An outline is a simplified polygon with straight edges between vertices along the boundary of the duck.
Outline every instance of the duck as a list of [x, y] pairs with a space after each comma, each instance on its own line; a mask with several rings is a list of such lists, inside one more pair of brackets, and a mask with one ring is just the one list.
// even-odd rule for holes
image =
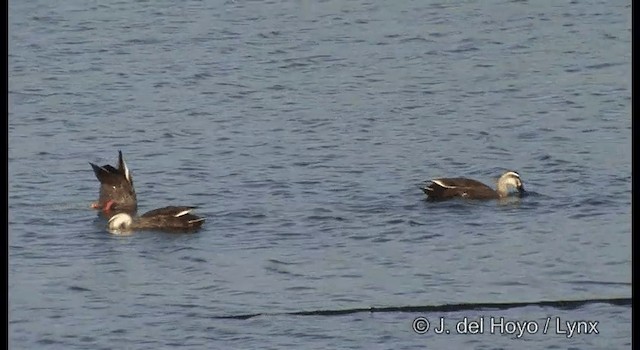
[[97, 201], [91, 203], [91, 207], [95, 209], [101, 210], [106, 214], [110, 213], [125, 212], [131, 214], [135, 214], [137, 210], [137, 199], [131, 172], [125, 162], [121, 151], [118, 151], [118, 158], [117, 167], [110, 165], [106, 165], [100, 166], [90, 162], [89, 163], [93, 169], [96, 177], [100, 181], [99, 196]]
[[519, 174], [515, 171], [505, 171], [499, 178], [497, 182], [497, 188], [493, 189], [479, 181], [467, 178], [438, 178], [430, 180], [426, 186], [421, 188], [430, 200], [444, 200], [454, 198], [460, 198], [484, 200], [506, 198], [515, 190], [522, 196], [525, 192], [524, 186]]
[[107, 227], [109, 232], [118, 235], [131, 233], [132, 231], [145, 230], [153, 230], [169, 232], [190, 232], [198, 230], [206, 220], [191, 213], [196, 207], [190, 206], [169, 206], [161, 208], [155, 209], [138, 216], [133, 216], [124, 212], [113, 215], [108, 221]]

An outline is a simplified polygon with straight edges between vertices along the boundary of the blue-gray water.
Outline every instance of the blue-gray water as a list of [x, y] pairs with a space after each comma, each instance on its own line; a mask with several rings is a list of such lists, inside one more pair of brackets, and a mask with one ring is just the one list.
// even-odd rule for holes
[[[39, 1], [10, 1], [9, 5], [9, 340], [12, 349], [294, 348], [299, 349], [362, 348], [397, 349], [434, 348], [600, 348], [631, 348], [631, 307], [597, 303], [570, 310], [533, 306], [497, 311], [487, 310], [445, 313], [365, 312], [333, 316], [291, 316], [287, 312], [382, 307], [631, 297], [631, 98], [630, 1], [291, 1]], [[195, 205], [207, 220], [201, 232], [185, 236], [142, 231], [126, 238], [109, 235], [89, 204], [98, 197], [98, 183], [88, 163], [114, 164], [120, 148], [132, 170], [141, 212], [169, 204]], [[497, 335], [415, 334], [410, 324], [419, 317], [456, 319], [496, 316], [511, 320], [543, 322], [547, 317], [598, 321], [599, 334], [584, 334], [568, 338], [562, 334]], [[518, 170], [532, 195], [513, 202], [426, 202], [418, 184], [434, 176], [469, 176], [489, 183], [504, 169]], [[249, 319], [224, 319], [220, 316], [267, 314]]]

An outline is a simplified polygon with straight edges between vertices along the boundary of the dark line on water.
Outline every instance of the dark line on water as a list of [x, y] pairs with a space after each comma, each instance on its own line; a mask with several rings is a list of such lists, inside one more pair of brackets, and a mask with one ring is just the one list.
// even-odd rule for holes
[[321, 310], [275, 313], [262, 313], [222, 316], [215, 316], [212, 318], [223, 319], [237, 319], [242, 320], [262, 316], [284, 316], [288, 315], [297, 316], [336, 316], [367, 312], [408, 312], [412, 313], [433, 312], [452, 312], [489, 309], [504, 310], [529, 306], [550, 307], [567, 310], [575, 309], [590, 304], [602, 303], [620, 306], [628, 306], [632, 305], [632, 298], [610, 298], [608, 299], [561, 300], [553, 301], [521, 302], [499, 303], [468, 303], [420, 306], [412, 306], [356, 308], [339, 310]]

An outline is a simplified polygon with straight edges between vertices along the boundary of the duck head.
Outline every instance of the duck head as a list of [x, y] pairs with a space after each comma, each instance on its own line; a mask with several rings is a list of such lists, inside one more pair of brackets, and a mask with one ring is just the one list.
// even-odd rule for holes
[[130, 227], [133, 222], [132, 218], [129, 214], [125, 213], [119, 213], [112, 216], [108, 221], [107, 227], [109, 231], [113, 234], [119, 235], [124, 234], [130, 232]]
[[514, 171], [506, 171], [498, 180], [498, 193], [502, 196], [506, 196], [513, 188], [520, 194], [525, 193], [525, 189], [518, 173]]

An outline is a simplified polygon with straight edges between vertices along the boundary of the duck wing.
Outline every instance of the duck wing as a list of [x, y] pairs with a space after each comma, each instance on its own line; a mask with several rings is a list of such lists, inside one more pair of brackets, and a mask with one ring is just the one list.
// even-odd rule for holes
[[99, 166], [90, 162], [89, 164], [91, 165], [97, 178], [102, 184], [115, 185], [121, 184], [123, 180], [126, 181], [126, 179], [123, 173], [117, 169], [110, 165]]
[[186, 232], [196, 230], [201, 227], [205, 220], [205, 219], [190, 213], [196, 207], [190, 206], [168, 206], [166, 207], [158, 208], [145, 213], [139, 217], [136, 224], [139, 229], [152, 229], [175, 232]]
[[456, 197], [471, 198], [492, 198], [496, 195], [494, 190], [488, 186], [476, 180], [465, 178], [438, 178], [430, 180], [426, 187], [422, 188], [423, 192], [431, 199], [447, 199]]
[[97, 178], [101, 183], [111, 185], [119, 185], [125, 182], [132, 186], [133, 186], [133, 182], [132, 177], [128, 168], [123, 158], [121, 151], [118, 151], [118, 161], [117, 168], [109, 164], [101, 166], [95, 164], [90, 162], [89, 163], [92, 167]]
[[158, 217], [162, 216], [179, 217], [189, 214], [192, 210], [196, 208], [195, 206], [168, 206], [166, 207], [158, 208], [147, 212], [141, 215], [141, 217]]
[[430, 186], [434, 186], [451, 189], [456, 188], [462, 189], [469, 188], [485, 188], [490, 190], [494, 190], [492, 188], [479, 181], [467, 178], [438, 178], [433, 180], [432, 178]]
[[132, 179], [130, 173], [130, 172], [123, 158], [122, 152], [119, 149], [118, 154], [118, 166], [117, 170], [122, 174], [124, 175], [127, 180], [131, 183], [132, 183]]

